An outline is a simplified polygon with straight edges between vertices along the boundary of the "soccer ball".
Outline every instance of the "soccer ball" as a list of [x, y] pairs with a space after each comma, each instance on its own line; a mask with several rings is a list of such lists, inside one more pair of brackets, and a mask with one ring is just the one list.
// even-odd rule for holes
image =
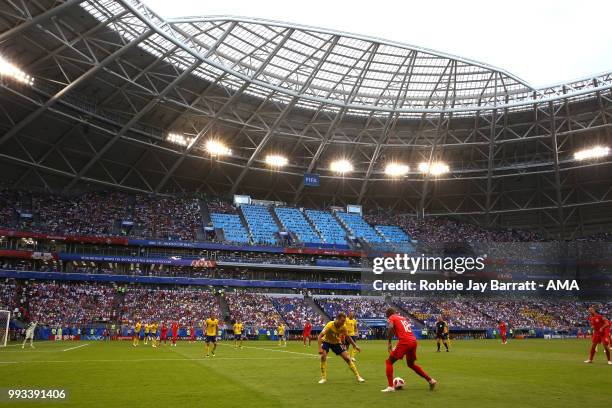
[[402, 389], [405, 384], [405, 381], [400, 377], [395, 377], [393, 380], [393, 387], [397, 390]]

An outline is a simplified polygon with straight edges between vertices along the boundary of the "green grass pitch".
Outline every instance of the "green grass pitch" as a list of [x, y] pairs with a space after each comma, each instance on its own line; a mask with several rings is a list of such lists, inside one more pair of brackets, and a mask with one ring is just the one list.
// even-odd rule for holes
[[451, 353], [436, 353], [434, 341], [420, 341], [418, 350], [419, 362], [427, 372], [439, 381], [439, 387], [431, 393], [425, 381], [408, 370], [403, 361], [395, 363], [395, 374], [406, 379], [406, 389], [395, 393], [383, 394], [379, 391], [386, 386], [384, 367], [386, 348], [383, 341], [360, 342], [363, 352], [357, 356], [357, 366], [367, 383], [357, 384], [345, 363], [338, 357], [329, 355], [328, 384], [319, 385], [319, 363], [315, 344], [305, 350], [299, 342], [290, 342], [287, 348], [279, 348], [275, 342], [253, 341], [245, 343], [245, 348], [236, 351], [229, 342], [220, 342], [214, 358], [204, 358], [204, 343], [180, 342], [176, 348], [162, 346], [156, 349], [142, 344], [135, 349], [130, 342], [37, 342], [34, 351], [14, 344], [0, 350], [0, 388], [54, 388], [68, 390], [68, 400], [60, 403], [23, 402], [0, 402], [0, 406], [18, 407], [52, 405], [75, 407], [160, 407], [172, 405], [182, 407], [327, 407], [334, 406], [357, 407], [407, 407], [411, 406], [466, 407], [472, 406], [499, 407], [531, 406], [538, 407], [605, 407], [612, 403], [612, 366], [607, 366], [601, 349], [592, 365], [584, 364], [590, 342], [583, 340], [515, 340], [504, 346], [493, 340], [474, 341], [453, 341]]

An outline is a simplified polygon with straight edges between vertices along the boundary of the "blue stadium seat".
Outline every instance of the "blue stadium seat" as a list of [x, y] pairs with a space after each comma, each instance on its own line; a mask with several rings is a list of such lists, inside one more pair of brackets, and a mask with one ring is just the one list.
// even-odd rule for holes
[[248, 234], [242, 223], [239, 215], [233, 214], [211, 213], [211, 219], [215, 228], [219, 228], [223, 230], [226, 241], [240, 243], [248, 243], [249, 239]]
[[250, 231], [253, 244], [276, 245], [277, 243], [276, 235], [279, 230], [279, 228], [268, 207], [257, 205], [245, 205], [240, 206], [241, 209]]
[[411, 242], [411, 240], [404, 230], [397, 226], [383, 225], [376, 225], [375, 229], [382, 235], [386, 242], [397, 243], [407, 243]]
[[347, 233], [338, 222], [335, 217], [328, 212], [316, 210], [312, 210], [306, 209], [306, 215], [315, 226], [317, 230], [325, 242], [329, 244], [339, 244], [346, 245], [347, 243], [346, 237]]
[[367, 243], [380, 243], [384, 242], [383, 238], [379, 235], [377, 231], [363, 219], [361, 215], [353, 213], [338, 212], [337, 215], [344, 225], [355, 237], [364, 239]]
[[274, 210], [277, 216], [286, 230], [294, 233], [302, 243], [322, 243], [322, 240], [300, 210], [296, 208], [282, 207], [276, 207]]

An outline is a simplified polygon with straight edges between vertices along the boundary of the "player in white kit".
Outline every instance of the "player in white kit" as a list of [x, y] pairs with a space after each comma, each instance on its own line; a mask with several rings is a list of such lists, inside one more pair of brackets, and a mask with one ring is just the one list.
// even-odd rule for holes
[[25, 347], [27, 340], [30, 340], [30, 346], [31, 348], [35, 348], [33, 344], [33, 342], [35, 331], [37, 324], [37, 322], [31, 322], [28, 326], [25, 333], [25, 338], [22, 345], [22, 349]]

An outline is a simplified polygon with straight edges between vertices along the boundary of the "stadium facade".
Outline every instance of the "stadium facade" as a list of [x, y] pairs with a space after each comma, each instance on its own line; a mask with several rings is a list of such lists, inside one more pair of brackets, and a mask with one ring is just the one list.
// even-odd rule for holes
[[[608, 158], [586, 161], [574, 160], [573, 152], [596, 145], [612, 146], [612, 72], [538, 89], [504, 70], [456, 56], [385, 40], [278, 22], [234, 17], [199, 17], [165, 20], [136, 0], [43, 0], [35, 2], [5, 2], [0, 5], [0, 53], [35, 79], [31, 85], [4, 78], [0, 79], [0, 174], [8, 185], [64, 191], [117, 188], [137, 192], [169, 194], [198, 191], [221, 196], [238, 193], [308, 207], [360, 203], [367, 208], [382, 207], [401, 213], [460, 216], [487, 226], [533, 227], [571, 237], [612, 226], [612, 161]], [[232, 155], [212, 156], [205, 150], [207, 140], [222, 140], [232, 151]], [[421, 162], [448, 164], [449, 172], [436, 175], [424, 174], [417, 169]], [[384, 170], [387, 163], [405, 163], [411, 169], [399, 178], [389, 178]], [[341, 158], [351, 161], [354, 171], [340, 175], [329, 170], [330, 162]], [[285, 167], [271, 169], [264, 159], [270, 153], [284, 154], [289, 161]], [[320, 179], [320, 187], [304, 187], [304, 173], [316, 173]]]

